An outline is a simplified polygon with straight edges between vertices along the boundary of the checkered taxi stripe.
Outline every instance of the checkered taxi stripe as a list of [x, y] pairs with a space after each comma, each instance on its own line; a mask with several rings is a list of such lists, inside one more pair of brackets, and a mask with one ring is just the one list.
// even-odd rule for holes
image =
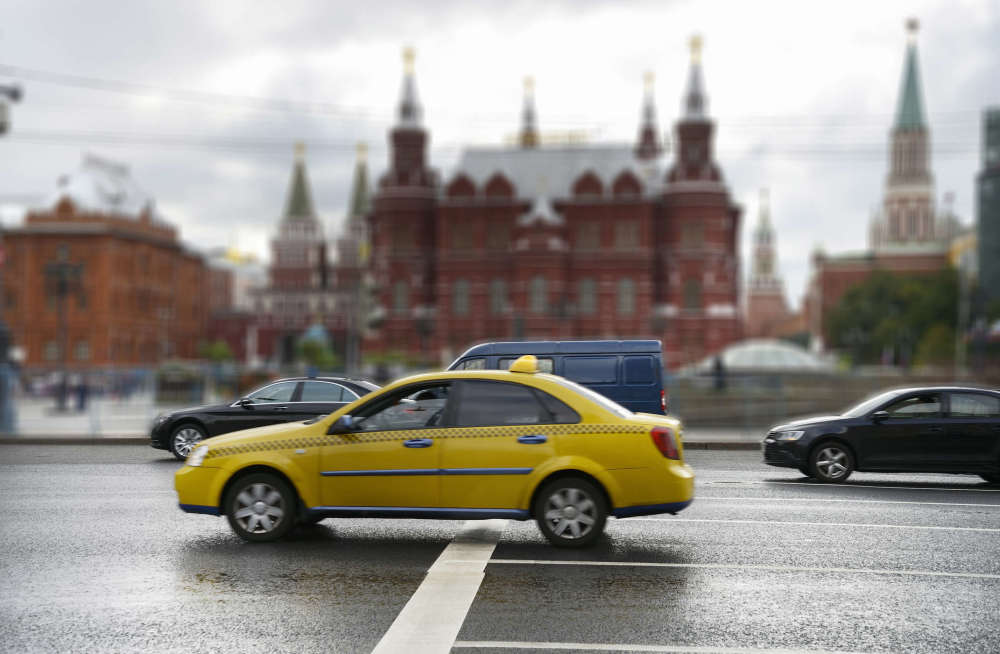
[[432, 437], [436, 439], [516, 437], [542, 432], [546, 435], [604, 435], [648, 433], [649, 426], [614, 424], [561, 424], [557, 425], [532, 425], [444, 428], [429, 430], [419, 429], [373, 432], [354, 432], [349, 434], [321, 435], [299, 438], [286, 438], [269, 441], [255, 441], [244, 444], [210, 448], [205, 458], [216, 458], [240, 454], [269, 451], [303, 449], [314, 447], [346, 445], [391, 441], [402, 441], [423, 437]]

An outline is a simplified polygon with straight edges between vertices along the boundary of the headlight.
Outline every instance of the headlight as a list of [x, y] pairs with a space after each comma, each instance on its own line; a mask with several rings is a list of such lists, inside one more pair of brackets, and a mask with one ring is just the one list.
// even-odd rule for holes
[[197, 467], [201, 466], [209, 450], [208, 445], [201, 445], [196, 448], [189, 456], [186, 461], [186, 465]]
[[780, 432], [776, 434], [775, 439], [779, 441], [795, 441], [799, 439], [804, 434], [804, 430], [796, 430], [792, 431], [786, 431]]
[[154, 424], [157, 425], [163, 424], [165, 422], [171, 417], [171, 413], [163, 413], [159, 415], [154, 419]]

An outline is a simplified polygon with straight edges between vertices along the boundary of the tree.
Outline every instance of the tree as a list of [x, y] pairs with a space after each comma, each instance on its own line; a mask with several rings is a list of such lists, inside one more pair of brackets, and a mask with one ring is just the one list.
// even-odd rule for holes
[[341, 366], [339, 358], [329, 347], [326, 343], [315, 339], [305, 339], [298, 342], [297, 354], [300, 359], [304, 361], [311, 367], [322, 370], [332, 370]]
[[934, 325], [926, 332], [918, 345], [915, 359], [916, 365], [941, 365], [950, 364], [954, 361], [955, 347], [955, 334], [953, 329], [947, 325], [939, 323]]
[[864, 281], [848, 290], [827, 318], [826, 326], [831, 346], [845, 350], [855, 365], [863, 363], [879, 363], [884, 352], [891, 352], [896, 363], [907, 366], [913, 361], [915, 352], [933, 327], [940, 327], [927, 346], [926, 354], [938, 353], [944, 329], [954, 332], [957, 319], [957, 274], [951, 268], [934, 273], [903, 275], [880, 271], [875, 272]]
[[198, 350], [201, 357], [210, 361], [217, 363], [228, 361], [234, 359], [233, 354], [227, 342], [220, 339], [211, 342], [202, 343]]

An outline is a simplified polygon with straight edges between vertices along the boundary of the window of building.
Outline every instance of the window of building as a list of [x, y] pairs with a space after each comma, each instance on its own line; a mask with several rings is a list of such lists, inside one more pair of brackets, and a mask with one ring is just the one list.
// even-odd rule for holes
[[600, 235], [599, 230], [600, 224], [595, 221], [587, 221], [579, 224], [576, 229], [576, 248], [582, 250], [597, 250], [600, 246]]
[[639, 247], [639, 226], [637, 221], [633, 220], [621, 220], [615, 223], [615, 249], [625, 251], [633, 250]]
[[490, 284], [490, 313], [493, 315], [501, 315], [506, 311], [507, 303], [507, 293], [506, 282], [502, 279], [493, 279]]
[[510, 231], [509, 226], [505, 223], [497, 221], [493, 221], [488, 224], [487, 233], [487, 249], [492, 252], [502, 252], [509, 249], [510, 237]]
[[596, 284], [594, 279], [590, 278], [582, 278], [578, 284], [578, 310], [580, 315], [593, 315], [596, 311], [597, 304], [596, 295]]
[[408, 310], [408, 290], [406, 282], [402, 281], [396, 281], [393, 286], [393, 313], [398, 316], [406, 315]]
[[457, 279], [453, 285], [453, 315], [462, 316], [468, 315], [469, 311], [469, 282], [464, 279]]
[[681, 230], [681, 242], [684, 247], [699, 247], [703, 244], [704, 236], [703, 227], [701, 223], [693, 222], [683, 223]]
[[617, 307], [619, 315], [628, 316], [634, 314], [635, 310], [635, 282], [630, 278], [624, 278], [619, 281], [618, 286]]
[[455, 222], [450, 227], [451, 245], [451, 249], [458, 251], [473, 249], [473, 225], [467, 222]]
[[46, 361], [55, 361], [59, 359], [60, 348], [56, 341], [47, 341], [43, 349], [43, 355]]
[[541, 276], [536, 276], [530, 281], [529, 296], [529, 307], [532, 314], [542, 314], [546, 312], [547, 298], [547, 288], [546, 279]]
[[76, 360], [81, 361], [88, 361], [90, 358], [90, 347], [88, 341], [79, 341], [75, 347], [75, 352], [74, 352]]
[[700, 281], [696, 279], [690, 279], [685, 281], [684, 286], [684, 308], [690, 310], [696, 310], [701, 308], [702, 304], [702, 289]]

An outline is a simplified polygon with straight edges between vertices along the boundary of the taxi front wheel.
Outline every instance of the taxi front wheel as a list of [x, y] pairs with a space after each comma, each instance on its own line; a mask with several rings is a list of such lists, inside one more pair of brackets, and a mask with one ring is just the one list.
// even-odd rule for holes
[[607, 509], [603, 495], [599, 489], [591, 482], [581, 478], [569, 477], [555, 480], [545, 485], [537, 496], [533, 508], [537, 523], [542, 533], [554, 545], [562, 547], [584, 547], [592, 544], [602, 534], [607, 516]]
[[269, 473], [253, 473], [240, 478], [229, 488], [224, 501], [225, 513], [231, 527], [236, 534], [245, 540], [253, 542], [265, 542], [277, 540], [289, 532], [295, 523], [296, 505], [296, 496], [286, 482], [277, 476]]

